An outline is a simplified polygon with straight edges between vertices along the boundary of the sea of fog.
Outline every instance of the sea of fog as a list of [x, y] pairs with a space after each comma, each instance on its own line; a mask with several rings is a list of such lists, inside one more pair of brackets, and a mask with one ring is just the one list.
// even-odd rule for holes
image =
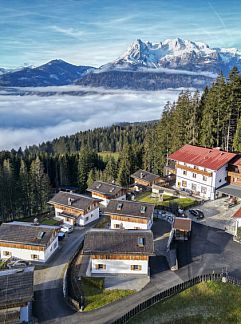
[[0, 150], [23, 147], [22, 148], [64, 135], [69, 135], [79, 131], [96, 128], [102, 126], [108, 126], [114, 123], [125, 122], [132, 122], [154, 120], [159, 119], [164, 106], [169, 101], [174, 101], [182, 89], [171, 89], [153, 92], [116, 90], [93, 89], [81, 88], [77, 86], [65, 86], [63, 87], [26, 88], [24, 89], [28, 94], [23, 96], [20, 89], [0, 89]]

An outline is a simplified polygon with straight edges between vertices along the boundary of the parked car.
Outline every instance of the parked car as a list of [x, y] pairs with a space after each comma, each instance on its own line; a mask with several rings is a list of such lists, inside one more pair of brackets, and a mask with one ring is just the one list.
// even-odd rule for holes
[[198, 210], [193, 209], [189, 209], [190, 214], [194, 216], [194, 217], [198, 217], [199, 213]]
[[68, 224], [65, 224], [61, 225], [60, 231], [64, 233], [69, 233], [73, 232], [73, 226]]

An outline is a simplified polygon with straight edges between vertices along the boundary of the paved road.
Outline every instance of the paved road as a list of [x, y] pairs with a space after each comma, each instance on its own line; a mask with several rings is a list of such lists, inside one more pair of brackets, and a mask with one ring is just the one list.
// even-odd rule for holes
[[141, 291], [134, 295], [129, 296], [126, 298], [89, 313], [74, 313], [68, 310], [65, 306], [58, 315], [58, 318], [54, 318], [57, 310], [61, 308], [63, 303], [61, 296], [57, 296], [57, 300], [51, 298], [56, 296], [54, 292], [49, 300], [49, 307], [41, 308], [42, 310], [49, 311], [47, 318], [46, 323], [82, 323], [80, 324], [94, 323], [96, 324], [111, 323], [141, 302], [161, 291], [165, 290], [170, 287], [202, 273], [213, 271], [213, 269], [221, 269], [227, 266], [230, 273], [241, 279], [241, 272], [240, 268], [241, 258], [241, 250], [239, 244], [232, 241], [232, 237], [223, 231], [198, 224], [193, 224], [192, 239], [188, 242], [182, 242], [178, 243], [178, 252], [180, 269], [176, 272], [172, 272], [167, 269], [165, 258], [159, 256], [151, 260], [152, 269], [152, 278], [150, 283]]
[[40, 267], [34, 274], [35, 301], [33, 304], [33, 310], [34, 316], [38, 318], [40, 323], [50, 319], [68, 315], [73, 315], [74, 311], [66, 304], [63, 298], [63, 282], [64, 274], [67, 268], [69, 259], [73, 256], [83, 240], [86, 229], [76, 228], [73, 233], [72, 233], [61, 242], [61, 247], [51, 259], [46, 266]]

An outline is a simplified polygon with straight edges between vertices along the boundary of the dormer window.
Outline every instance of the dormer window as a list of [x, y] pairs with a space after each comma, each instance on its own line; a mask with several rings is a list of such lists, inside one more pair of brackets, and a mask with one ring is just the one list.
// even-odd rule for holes
[[109, 192], [112, 193], [115, 189], [116, 188], [112, 187]]
[[137, 240], [137, 245], [140, 247], [144, 247], [144, 238], [142, 237], [138, 237]]
[[96, 187], [98, 190], [101, 186], [101, 184], [98, 184]]
[[40, 240], [42, 239], [45, 234], [45, 232], [44, 231], [40, 231], [37, 236], [37, 239]]
[[117, 210], [121, 210], [123, 206], [123, 203], [118, 203], [117, 208]]
[[141, 206], [140, 211], [143, 215], [146, 211], [147, 207], [145, 206]]

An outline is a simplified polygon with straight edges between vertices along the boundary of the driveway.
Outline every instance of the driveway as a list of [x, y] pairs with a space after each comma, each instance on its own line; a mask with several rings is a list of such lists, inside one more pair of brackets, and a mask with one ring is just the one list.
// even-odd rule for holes
[[[85, 313], [74, 313], [64, 308], [58, 315], [58, 307], [54, 301], [49, 300], [50, 305], [47, 311], [53, 313], [52, 319], [48, 319], [47, 323], [54, 323], [63, 324], [68, 323], [72, 324], [77, 323], [85, 324], [94, 323], [96, 324], [111, 323], [140, 303], [160, 292], [200, 274], [210, 272], [217, 269], [219, 270], [226, 269], [233, 275], [241, 279], [241, 271], [240, 267], [241, 259], [241, 252], [240, 245], [232, 240], [232, 236], [218, 229], [212, 228], [199, 224], [193, 223], [192, 238], [190, 241], [178, 242], [177, 245], [180, 269], [175, 272], [168, 270], [165, 258], [161, 256], [151, 258], [152, 276], [151, 281], [144, 289], [137, 293], [126, 298], [91, 312]], [[62, 302], [60, 297], [57, 303]], [[57, 306], [57, 311], [53, 308]]]
[[33, 315], [38, 318], [39, 322], [43, 322], [51, 319], [74, 314], [74, 312], [65, 302], [63, 296], [63, 278], [68, 265], [68, 262], [75, 253], [83, 240], [86, 229], [79, 228], [77, 227], [70, 235], [60, 242], [60, 247], [56, 253], [51, 258], [48, 263], [42, 266], [37, 266], [34, 275], [34, 280], [35, 300], [33, 304]]
[[226, 196], [225, 198], [221, 198], [213, 201], [208, 201], [204, 203], [204, 204], [197, 207], [197, 209], [202, 210], [204, 214], [205, 218], [202, 220], [197, 220], [195, 216], [194, 218], [189, 212], [186, 212], [187, 216], [191, 218], [194, 222], [197, 222], [208, 226], [213, 227], [224, 230], [229, 230], [230, 233], [232, 233], [232, 227], [233, 221], [232, 217], [235, 212], [241, 207], [240, 203], [235, 206], [231, 208], [228, 208], [228, 199]]

